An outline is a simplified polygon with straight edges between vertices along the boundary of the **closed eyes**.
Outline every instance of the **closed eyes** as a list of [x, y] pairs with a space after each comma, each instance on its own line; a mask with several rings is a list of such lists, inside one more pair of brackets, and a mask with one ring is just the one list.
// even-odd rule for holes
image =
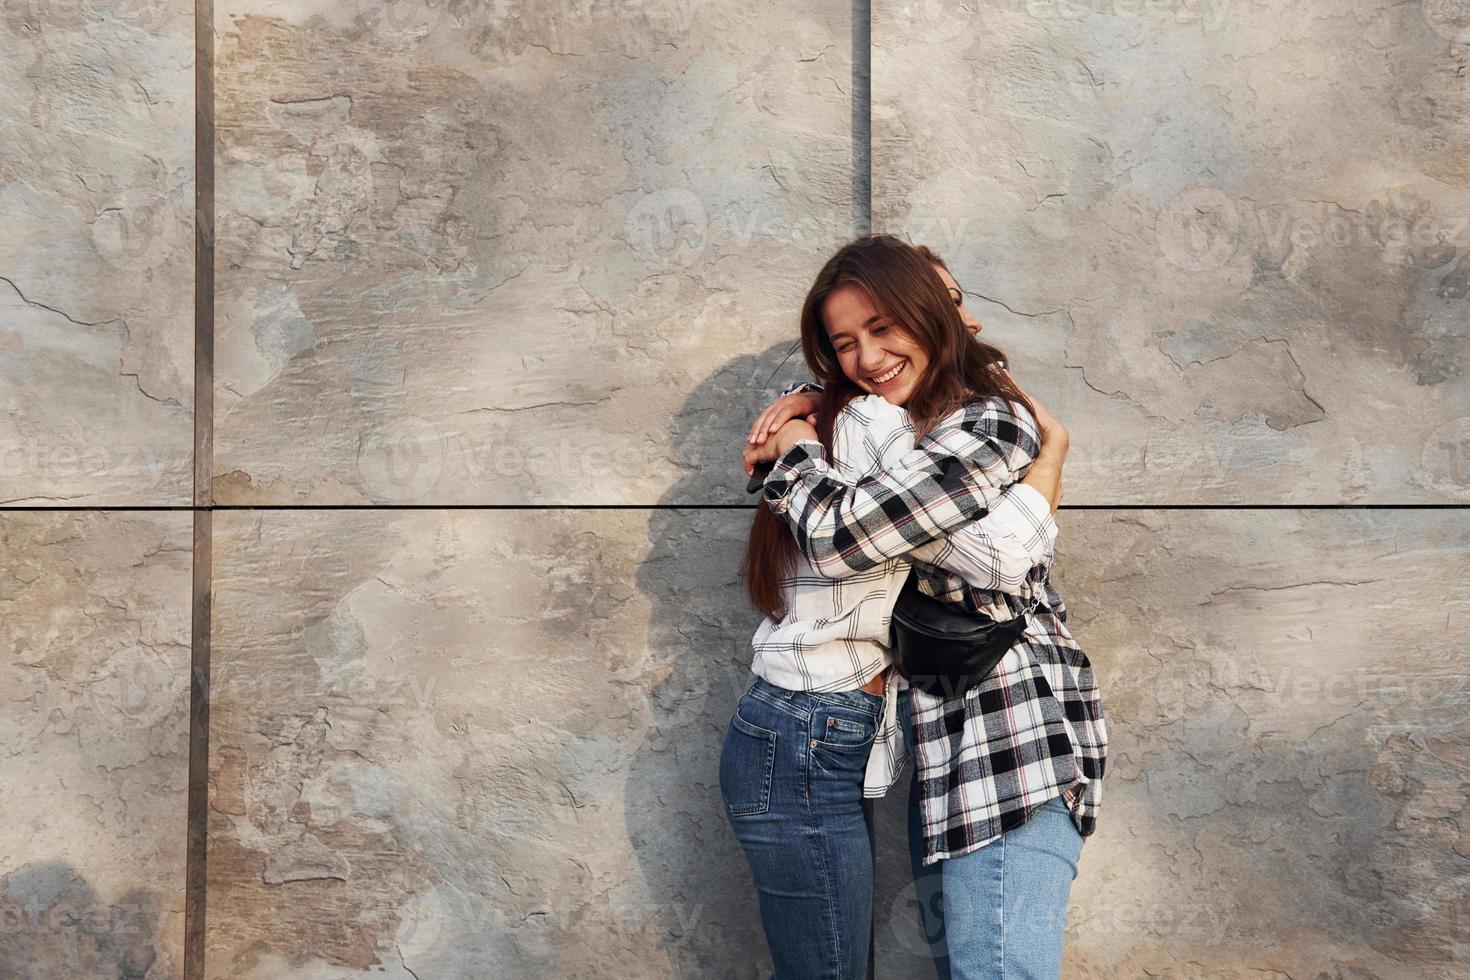
[[[834, 347], [834, 351], [839, 354], [842, 354], [856, 346], [854, 343], [846, 343], [841, 346]], [[889, 329], [887, 324], [880, 324], [871, 328], [869, 332], [873, 334], [880, 334], [885, 332]]]

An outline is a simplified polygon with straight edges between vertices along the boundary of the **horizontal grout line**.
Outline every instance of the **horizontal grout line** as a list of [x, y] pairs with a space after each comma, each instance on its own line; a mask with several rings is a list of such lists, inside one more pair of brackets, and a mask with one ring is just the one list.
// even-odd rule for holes
[[1389, 503], [1385, 504], [1124, 504], [1060, 505], [1058, 509], [1069, 510], [1305, 510], [1405, 510], [1414, 509], [1453, 510], [1470, 509], [1470, 504], [1438, 503]]
[[[229, 504], [206, 506], [170, 505], [0, 506], [0, 515], [10, 512], [164, 512], [173, 511], [196, 512], [238, 511], [445, 510], [754, 510], [757, 504], [523, 504]], [[1059, 509], [1071, 511], [1104, 510], [1449, 510], [1470, 510], [1470, 504], [1442, 503], [1389, 503], [1385, 504], [1112, 504], [1060, 505]]]

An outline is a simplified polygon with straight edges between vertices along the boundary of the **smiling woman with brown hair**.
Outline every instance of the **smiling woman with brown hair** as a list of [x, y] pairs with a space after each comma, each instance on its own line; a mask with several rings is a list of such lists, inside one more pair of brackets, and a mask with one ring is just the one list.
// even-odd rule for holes
[[[911, 745], [916, 758], [909, 836], [921, 901], [942, 891], [952, 912], [934, 950], [939, 975], [1057, 975], [1066, 902], [1084, 835], [1092, 833], [1107, 739], [1090, 665], [1065, 629], [1061, 597], [1046, 583], [1066, 430], [1014, 384], [998, 349], [971, 336], [980, 330], [952, 279], [934, 254], [883, 235], [863, 237], [841, 248], [821, 270], [802, 307], [802, 347], [821, 392], [783, 400], [763, 414], [744, 453], [746, 470], [770, 461], [743, 568], [751, 601], [767, 615], [753, 641], [757, 679], [739, 703], [726, 735], [719, 776], [728, 816], [751, 866], [778, 978], [861, 977], [871, 911], [871, 827], [860, 804], [895, 781]], [[889, 666], [887, 625], [899, 587], [911, 572], [922, 591], [978, 616], [1025, 617], [1025, 632], [988, 678], [948, 698], [910, 690]]]

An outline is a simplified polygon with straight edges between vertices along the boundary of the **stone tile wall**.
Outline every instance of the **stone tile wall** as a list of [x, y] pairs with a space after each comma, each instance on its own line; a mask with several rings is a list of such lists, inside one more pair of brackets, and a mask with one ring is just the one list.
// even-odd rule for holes
[[[20, 0], [0, 14], [0, 69], [17, 110], [0, 117], [0, 395], [0, 676], [5, 828], [0, 831], [0, 974], [34, 978], [763, 977], [770, 971], [753, 889], [718, 799], [717, 760], [726, 722], [748, 681], [753, 614], [737, 574], [750, 515], [735, 450], [755, 411], [805, 369], [793, 347], [800, 298], [826, 254], [871, 218], [944, 254], [993, 340], [1073, 433], [1058, 561], [1070, 625], [1097, 672], [1112, 740], [1103, 809], [1071, 897], [1065, 977], [1355, 980], [1458, 977], [1470, 934], [1466, 693], [1470, 678], [1470, 455], [1464, 254], [1470, 241], [1463, 70], [1470, 28], [1449, 4], [1205, 3], [837, 3], [214, 0], [213, 267], [194, 269], [193, 6]], [[208, 770], [202, 962], [184, 968], [191, 621], [212, 671]], [[902, 791], [879, 806], [878, 976], [931, 977], [910, 907]], [[195, 406], [210, 433], [213, 514], [191, 514]], [[871, 27], [871, 158], [852, 74]], [[193, 389], [196, 332], [214, 344], [212, 403]], [[213, 321], [193, 317], [198, 284], [214, 286]]]

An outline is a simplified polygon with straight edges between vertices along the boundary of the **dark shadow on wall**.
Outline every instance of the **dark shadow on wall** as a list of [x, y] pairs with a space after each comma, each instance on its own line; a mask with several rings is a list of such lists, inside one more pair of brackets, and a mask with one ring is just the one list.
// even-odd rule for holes
[[116, 901], [103, 901], [89, 883], [71, 864], [59, 861], [30, 863], [0, 878], [0, 975], [9, 980], [54, 980], [58, 978], [108, 977], [129, 980], [179, 975], [183, 964], [169, 962], [165, 951], [160, 962], [160, 915], [158, 898], [147, 889], [133, 888]]
[[[648, 521], [649, 554], [636, 576], [636, 585], [651, 602], [649, 670], [665, 669], [667, 677], [652, 693], [653, 726], [627, 772], [625, 800], [628, 833], [654, 905], [672, 978], [768, 978], [771, 966], [747, 864], [725, 816], [718, 781], [719, 754], [731, 713], [752, 680], [750, 640], [762, 617], [746, 601], [738, 570], [754, 510], [754, 497], [746, 495], [740, 452], [751, 422], [787, 383], [808, 376], [799, 351], [789, 357], [790, 342], [732, 361], [692, 391], [672, 424], [672, 454], [685, 465], [685, 475], [662, 496]], [[879, 866], [877, 896], [878, 977], [933, 977], [927, 958], [915, 956], [903, 892], [909, 883], [904, 820], [905, 779], [878, 806]], [[714, 486], [706, 501], [731, 505], [724, 509], [679, 509], [698, 500]]]

